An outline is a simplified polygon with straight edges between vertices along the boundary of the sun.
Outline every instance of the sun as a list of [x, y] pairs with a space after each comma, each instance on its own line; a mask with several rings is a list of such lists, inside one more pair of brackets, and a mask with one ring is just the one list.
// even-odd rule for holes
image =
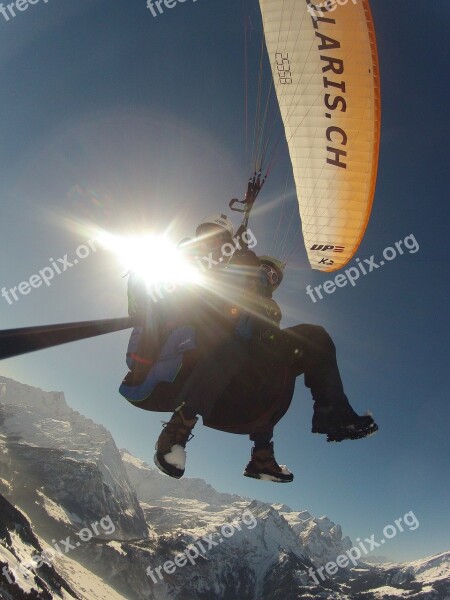
[[199, 283], [201, 279], [201, 274], [199, 269], [193, 262], [188, 260], [178, 246], [165, 236], [150, 235], [140, 236], [119, 236], [107, 232], [103, 232], [97, 236], [98, 243], [107, 250], [113, 253], [125, 269], [139, 276], [146, 284], [148, 288], [161, 284], [172, 284]]

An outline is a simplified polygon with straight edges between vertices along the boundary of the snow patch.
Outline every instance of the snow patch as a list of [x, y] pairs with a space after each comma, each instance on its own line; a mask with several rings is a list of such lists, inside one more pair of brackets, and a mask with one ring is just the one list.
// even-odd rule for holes
[[58, 504], [53, 501], [40, 491], [38, 489], [37, 494], [42, 500], [43, 506], [48, 515], [55, 519], [55, 520], [66, 524], [71, 525], [75, 522], [80, 523], [81, 521], [78, 516], [71, 514]]
[[383, 599], [386, 596], [393, 596], [404, 597], [405, 593], [405, 589], [400, 589], [389, 586], [384, 586], [377, 588], [369, 593], [373, 594], [375, 598]]
[[106, 544], [106, 545], [111, 547], [122, 556], [127, 556], [127, 552], [123, 549], [120, 543], [116, 541], [111, 541]]
[[184, 470], [186, 462], [186, 458], [187, 454], [184, 448], [177, 444], [172, 447], [170, 453], [164, 455], [164, 459], [168, 464], [172, 465], [181, 470]]
[[78, 596], [81, 600], [124, 600], [124, 596], [121, 595], [108, 585], [99, 577], [94, 574], [77, 562], [66, 555], [58, 555], [53, 560], [54, 564], [58, 571], [67, 582], [76, 592]]
[[[30, 553], [29, 548], [26, 554], [26, 559], [22, 561], [24, 555], [22, 542], [21, 541], [22, 552], [19, 552], [21, 559], [19, 560], [6, 548], [0, 544], [0, 560], [7, 563], [10, 571], [9, 576], [11, 579], [15, 578], [15, 583], [27, 593], [30, 592], [34, 585], [34, 574], [31, 570], [25, 569], [23, 563], [28, 561], [30, 557]], [[14, 541], [14, 549], [16, 550], [15, 542], [16, 544], [17, 535]], [[6, 577], [6, 574], [2, 574], [2, 577]], [[22, 569], [19, 569], [20, 565]]]

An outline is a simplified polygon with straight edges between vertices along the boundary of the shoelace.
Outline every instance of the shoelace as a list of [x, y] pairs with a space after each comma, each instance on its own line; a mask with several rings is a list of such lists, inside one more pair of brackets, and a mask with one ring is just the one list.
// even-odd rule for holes
[[170, 437], [174, 440], [175, 444], [181, 443], [182, 445], [190, 441], [194, 436], [191, 431], [189, 427], [183, 424], [178, 424], [171, 422], [162, 422], [164, 428], [167, 432]]

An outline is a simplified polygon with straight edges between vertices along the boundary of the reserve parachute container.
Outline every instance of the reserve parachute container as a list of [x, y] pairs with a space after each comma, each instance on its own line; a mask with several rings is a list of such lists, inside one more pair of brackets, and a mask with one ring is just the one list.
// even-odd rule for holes
[[260, 0], [265, 39], [277, 96], [293, 169], [305, 246], [312, 269], [334, 271], [343, 267], [353, 256], [363, 237], [370, 215], [375, 188], [379, 148], [380, 122], [380, 88], [376, 41], [371, 13], [368, 0], [330, 0], [321, 4], [314, 4], [309, 0]]

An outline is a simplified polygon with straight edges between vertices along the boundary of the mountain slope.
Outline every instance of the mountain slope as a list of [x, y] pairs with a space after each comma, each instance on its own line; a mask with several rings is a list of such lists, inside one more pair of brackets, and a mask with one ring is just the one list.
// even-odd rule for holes
[[[353, 547], [351, 540], [343, 536], [341, 527], [326, 517], [315, 517], [306, 511], [294, 511], [286, 505], [269, 504], [217, 491], [201, 479], [172, 480], [124, 450], [119, 452], [109, 432], [68, 407], [61, 393], [43, 391], [0, 377], [0, 387], [6, 390], [0, 401], [0, 491], [6, 498], [0, 498], [0, 562], [6, 573], [18, 571], [17, 582], [0, 573], [0, 598], [57, 598], [149, 600], [291, 600], [303, 598], [386, 600], [394, 598], [412, 598], [416, 600], [450, 600], [450, 575], [449, 552], [407, 564], [360, 564], [355, 568], [342, 568], [333, 576], [314, 581], [310, 574]], [[43, 551], [50, 554], [45, 564], [20, 574], [19, 565]]]

